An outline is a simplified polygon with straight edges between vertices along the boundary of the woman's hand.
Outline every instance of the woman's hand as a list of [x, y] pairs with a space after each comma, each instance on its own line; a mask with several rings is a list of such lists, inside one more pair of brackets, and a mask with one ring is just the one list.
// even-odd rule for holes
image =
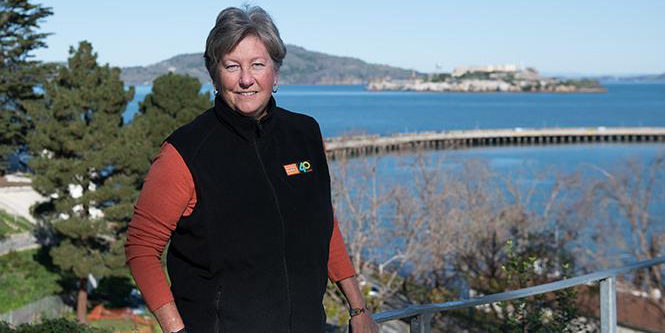
[[378, 325], [374, 320], [370, 311], [366, 309], [364, 312], [351, 318], [349, 323], [350, 329], [349, 333], [378, 333], [379, 329]]

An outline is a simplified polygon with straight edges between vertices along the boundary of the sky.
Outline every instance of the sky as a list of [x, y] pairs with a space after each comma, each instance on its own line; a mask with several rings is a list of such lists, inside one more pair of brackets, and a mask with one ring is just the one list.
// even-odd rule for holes
[[[458, 66], [496, 64], [516, 64], [522, 67], [533, 67], [544, 73], [604, 75], [656, 74], [665, 72], [665, 0], [577, 0], [541, 1], [535, 0], [399, 1], [348, 0], [324, 1], [256, 0], [245, 3], [261, 6], [271, 14], [285, 43], [298, 45], [309, 50], [335, 55], [356, 57], [368, 62], [384, 64], [426, 72], [448, 72]], [[89, 40], [98, 54], [100, 62], [122, 67], [153, 64], [179, 54], [203, 52], [206, 38], [220, 10], [228, 6], [239, 6], [246, 2], [200, 0], [133, 0], [98, 1], [82, 0], [31, 0], [53, 8], [54, 13], [41, 24], [42, 31], [54, 33], [46, 39], [49, 48], [35, 51], [35, 59], [46, 61], [65, 61], [70, 47], [82, 40]]]

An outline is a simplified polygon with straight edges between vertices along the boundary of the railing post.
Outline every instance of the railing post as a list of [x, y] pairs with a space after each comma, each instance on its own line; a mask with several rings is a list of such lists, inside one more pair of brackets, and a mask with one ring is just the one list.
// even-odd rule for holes
[[423, 313], [411, 318], [410, 325], [410, 333], [431, 333], [431, 321], [433, 314], [431, 313]]
[[601, 333], [617, 333], [617, 322], [616, 299], [616, 276], [612, 276], [605, 279], [600, 280], [600, 306], [601, 328]]

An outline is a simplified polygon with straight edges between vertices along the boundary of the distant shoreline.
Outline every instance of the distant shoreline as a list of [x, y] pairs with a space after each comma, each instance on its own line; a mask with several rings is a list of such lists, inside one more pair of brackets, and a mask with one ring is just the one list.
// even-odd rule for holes
[[[427, 80], [420, 79], [404, 80], [375, 80], [368, 83], [367, 90], [372, 91], [415, 91], [446, 92], [542, 92], [567, 93], [602, 93], [608, 90], [597, 81], [588, 79], [574, 80], [563, 80], [555, 78], [545, 78], [534, 75], [530, 77], [517, 77], [513, 73], [488, 74], [482, 73], [471, 76], [454, 77], [447, 75], [442, 78], [434, 77]], [[483, 74], [487, 77], [477, 77]]]
[[603, 87], [593, 88], [580, 88], [570, 85], [559, 85], [542, 89], [538, 88], [525, 90], [515, 86], [507, 85], [491, 81], [487, 82], [462, 82], [458, 84], [452, 84], [425, 82], [403, 83], [396, 83], [389, 81], [381, 81], [377, 82], [371, 82], [366, 86], [366, 90], [371, 91], [394, 91], [417, 92], [455, 92], [478, 93], [490, 93], [494, 92], [507, 93], [602, 93], [607, 92], [607, 88]]

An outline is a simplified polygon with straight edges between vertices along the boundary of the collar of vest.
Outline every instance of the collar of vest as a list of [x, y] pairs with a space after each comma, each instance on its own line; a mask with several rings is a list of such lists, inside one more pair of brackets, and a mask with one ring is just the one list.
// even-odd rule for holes
[[253, 118], [242, 114], [230, 108], [223, 98], [218, 95], [215, 98], [215, 103], [214, 108], [217, 119], [222, 123], [228, 127], [242, 139], [251, 143], [269, 134], [275, 122], [276, 104], [275, 98], [271, 96], [266, 109], [266, 115], [259, 120]]

